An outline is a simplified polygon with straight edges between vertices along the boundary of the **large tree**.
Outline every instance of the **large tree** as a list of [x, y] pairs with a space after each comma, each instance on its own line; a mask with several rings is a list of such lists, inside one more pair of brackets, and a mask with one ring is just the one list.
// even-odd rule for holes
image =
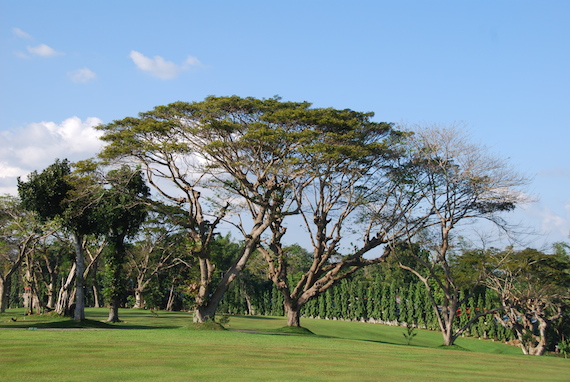
[[320, 144], [308, 148], [311, 155], [304, 158], [304, 166], [311, 169], [307, 179], [293, 184], [291, 198], [298, 204], [306, 238], [311, 244], [312, 260], [309, 269], [297, 280], [291, 280], [287, 273], [288, 254], [283, 247], [289, 225], [286, 218], [275, 220], [271, 226], [272, 235], [267, 246], [260, 248], [269, 265], [269, 275], [284, 297], [284, 304], [289, 326], [300, 326], [300, 311], [305, 304], [363, 267], [384, 261], [388, 252], [378, 249], [383, 245], [397, 240], [409, 232], [413, 232], [422, 227], [429, 213], [415, 209], [420, 200], [410, 187], [404, 187], [394, 172], [399, 164], [401, 135], [385, 123], [373, 123], [368, 119], [373, 115], [353, 112], [326, 110], [326, 118], [318, 119], [317, 129], [323, 131]]
[[97, 193], [98, 185], [90, 176], [72, 175], [71, 166], [67, 160], [57, 160], [40, 173], [34, 171], [28, 175], [27, 181], [18, 180], [18, 190], [23, 207], [36, 212], [42, 221], [47, 221], [55, 219], [72, 234], [76, 258], [76, 301], [74, 319], [80, 321], [85, 319], [85, 298], [84, 281], [85, 261], [83, 243], [83, 239], [85, 235], [98, 232], [101, 226], [96, 207], [96, 199], [92, 196]]
[[[400, 143], [403, 135], [392, 129], [392, 124], [371, 121], [373, 114], [327, 108], [312, 108], [308, 103], [298, 104], [282, 103], [277, 99], [265, 100], [265, 108], [238, 120], [227, 121], [214, 117], [215, 123], [210, 123], [200, 131], [207, 160], [215, 171], [212, 175], [226, 191], [243, 199], [246, 205], [267, 208], [271, 216], [270, 229], [272, 235], [259, 246], [269, 266], [270, 277], [282, 294], [289, 326], [299, 326], [300, 311], [303, 305], [364, 266], [383, 261], [383, 252], [364, 258], [374, 249], [420, 227], [426, 217], [412, 209], [419, 202], [408, 184], [404, 189], [394, 173], [403, 148]], [[284, 239], [288, 227], [295, 216], [304, 226], [307, 241], [312, 243], [311, 263], [306, 272], [292, 283], [287, 273], [289, 257]], [[251, 100], [212, 98], [226, 113], [233, 113]], [[344, 253], [341, 248], [345, 237], [357, 231], [363, 242]], [[218, 109], [207, 110], [217, 117]], [[297, 242], [300, 232], [294, 231]]]
[[99, 213], [105, 226], [107, 240], [106, 257], [105, 255], [106, 285], [104, 292], [110, 305], [108, 322], [120, 322], [118, 311], [122, 298], [125, 293], [126, 276], [124, 266], [126, 262], [127, 248], [126, 240], [135, 237], [147, 214], [147, 208], [144, 202], [150, 192], [140, 171], [133, 170], [126, 166], [109, 171], [105, 176], [106, 187], [102, 191], [98, 205]]
[[[459, 327], [456, 321], [458, 308], [470, 297], [470, 293], [460, 294], [465, 285], [459, 283], [450, 261], [459, 231], [466, 235], [465, 229], [478, 221], [490, 222], [504, 232], [509, 232], [508, 225], [501, 214], [512, 210], [518, 205], [526, 201], [521, 190], [526, 183], [526, 178], [513, 170], [507, 161], [490, 154], [485, 147], [471, 143], [464, 131], [454, 126], [449, 127], [434, 126], [415, 128], [408, 140], [409, 158], [407, 165], [401, 168], [401, 176], [405, 181], [416, 185], [416, 189], [422, 199], [421, 207], [432, 212], [431, 218], [421, 236], [411, 231], [407, 239], [411, 249], [407, 254], [414, 256], [414, 265], [400, 261], [400, 266], [416, 275], [424, 284], [427, 290], [443, 336], [444, 345], [452, 345], [456, 339], [471, 323]], [[430, 251], [430, 257], [426, 260], [421, 251], [413, 251], [413, 241], [419, 241], [425, 249]], [[481, 283], [484, 272], [479, 272], [468, 287], [472, 290], [477, 285]], [[444, 294], [440, 302], [436, 297], [437, 293]]]
[[[270, 212], [271, 205], [282, 198], [283, 188], [281, 180], [290, 176], [281, 171], [280, 161], [286, 158], [278, 152], [283, 148], [275, 144], [273, 154], [268, 155], [269, 151], [258, 150], [259, 145], [268, 147], [278, 141], [265, 142], [266, 134], [278, 125], [277, 132], [297, 123], [291, 113], [309, 108], [308, 103], [285, 103], [276, 99], [262, 100], [234, 97], [209, 97], [205, 101], [190, 103], [178, 102], [140, 114], [138, 118], [128, 118], [100, 127], [105, 133], [102, 139], [110, 143], [100, 155], [104, 158], [119, 158], [136, 162], [143, 166], [149, 182], [169, 206], [162, 209], [185, 229], [191, 244], [187, 248], [200, 267], [200, 280], [196, 295], [195, 321], [200, 322], [213, 318], [218, 305], [230, 282], [238, 275], [257, 246], [262, 234], [275, 217]], [[221, 221], [230, 219], [230, 213], [234, 214], [231, 221], [243, 236], [242, 251], [228, 268], [218, 270], [213, 262], [211, 247]], [[248, 136], [249, 142], [240, 142], [241, 136], [251, 129], [256, 130]], [[221, 280], [216, 280], [215, 275], [218, 271], [223, 273]]]

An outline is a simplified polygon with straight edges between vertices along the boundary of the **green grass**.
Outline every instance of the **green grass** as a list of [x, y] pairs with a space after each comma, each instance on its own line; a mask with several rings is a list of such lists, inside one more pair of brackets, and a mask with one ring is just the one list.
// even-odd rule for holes
[[[301, 324], [313, 334], [294, 333], [290, 335], [282, 333], [286, 322], [284, 318], [233, 316], [223, 331], [192, 330], [190, 313], [153, 312], [142, 310], [121, 310], [120, 317], [126, 322], [114, 324], [101, 323], [107, 316], [107, 309], [87, 309], [85, 328], [94, 330], [46, 330], [51, 329], [77, 329], [77, 325], [69, 320], [56, 317], [24, 316], [21, 310], [14, 310], [0, 316], [0, 327], [14, 330], [0, 329], [0, 381], [139, 381], [143, 380], [166, 381], [329, 381], [534, 381], [538, 380], [567, 381], [570, 374], [570, 361], [562, 358], [522, 356], [520, 349], [495, 342], [464, 338], [458, 339], [455, 349], [442, 349], [440, 333], [420, 330], [410, 346], [405, 345], [404, 328], [349, 322], [303, 319]], [[129, 330], [102, 330], [108, 328]]]

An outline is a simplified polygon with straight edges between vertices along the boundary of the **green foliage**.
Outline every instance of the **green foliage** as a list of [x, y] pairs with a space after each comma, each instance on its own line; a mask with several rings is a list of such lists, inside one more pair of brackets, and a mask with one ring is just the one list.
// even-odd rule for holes
[[559, 342], [557, 345], [559, 352], [564, 355], [565, 358], [567, 358], [570, 353], [570, 340], [566, 339], [566, 340]]
[[23, 207], [29, 210], [37, 212], [38, 216], [44, 221], [50, 220], [58, 216], [62, 216], [66, 208], [68, 193], [74, 189], [70, 181], [71, 168], [67, 159], [60, 161], [58, 158], [54, 163], [49, 166], [41, 173], [34, 171], [28, 175], [28, 181], [26, 182], [18, 178], [18, 190], [21, 202]]
[[406, 326], [406, 330], [403, 334], [403, 335], [406, 340], [408, 347], [411, 343], [411, 342], [416, 335], [417, 335], [416, 331], [416, 327], [411, 323], [407, 323]]
[[65, 228], [81, 235], [96, 234], [104, 231], [105, 221], [97, 207], [97, 195], [101, 188], [94, 178], [89, 175], [80, 176], [72, 173], [70, 163], [66, 159], [62, 161], [57, 160], [40, 173], [36, 171], [29, 174], [27, 182], [18, 178], [18, 191], [23, 207], [31, 211], [35, 211], [43, 222], [57, 218]]
[[124, 166], [119, 169], [109, 171], [106, 176], [109, 187], [102, 190], [97, 208], [100, 215], [105, 224], [105, 234], [108, 239], [108, 244], [105, 250], [105, 287], [103, 291], [104, 295], [112, 306], [116, 309], [125, 296], [127, 279], [124, 264], [126, 260], [127, 245], [124, 241], [128, 238], [134, 237], [138, 232], [147, 215], [147, 209], [142, 200], [148, 197], [150, 192], [140, 171], [132, 171], [128, 166]]
[[208, 320], [202, 323], [192, 323], [192, 324], [188, 326], [188, 329], [194, 330], [205, 331], [221, 331], [226, 330], [221, 323], [212, 320]]
[[488, 285], [495, 290], [505, 308], [506, 324], [516, 332], [519, 337], [523, 339], [522, 344], [523, 351], [533, 354], [539, 354], [548, 349], [552, 350], [555, 344], [563, 339], [568, 329], [564, 327], [570, 301], [570, 262], [567, 256], [558, 247], [556, 252], [550, 255], [534, 249], [529, 248], [519, 251], [511, 251], [499, 252], [490, 259], [491, 264], [496, 264], [496, 270], [489, 275]]
[[228, 324], [229, 324], [230, 320], [230, 316], [229, 315], [225, 315], [221, 314], [223, 315], [217, 315], [216, 318], [217, 322], [221, 325], [224, 326]]

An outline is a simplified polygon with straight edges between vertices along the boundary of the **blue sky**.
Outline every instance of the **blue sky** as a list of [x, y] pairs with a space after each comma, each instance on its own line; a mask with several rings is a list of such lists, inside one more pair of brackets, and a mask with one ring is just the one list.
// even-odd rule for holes
[[527, 191], [539, 199], [512, 216], [539, 233], [532, 244], [538, 248], [554, 241], [567, 241], [570, 230], [570, 167], [568, 149], [570, 137], [570, 1], [468, 1], [330, 1], [172, 1], [33, 1], [0, 0], [0, 193], [15, 192], [16, 177], [51, 164], [55, 158], [84, 159], [95, 154], [100, 146], [92, 126], [129, 116], [175, 101], [198, 101], [209, 95], [232, 95], [262, 97], [280, 96], [286, 100], [311, 102], [316, 106], [376, 112], [375, 120], [402, 123], [466, 123], [474, 141], [490, 147], [493, 152], [508, 158], [518, 170], [534, 177]]

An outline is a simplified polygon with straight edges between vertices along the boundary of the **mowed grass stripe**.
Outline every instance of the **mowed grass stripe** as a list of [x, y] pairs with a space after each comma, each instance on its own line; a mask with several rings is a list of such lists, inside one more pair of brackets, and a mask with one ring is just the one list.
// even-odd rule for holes
[[[158, 318], [145, 311], [121, 311], [123, 318], [130, 322], [115, 325], [136, 325], [155, 326], [163, 317], [164, 325], [180, 327], [176, 329], [82, 330], [49, 331], [45, 330], [0, 330], [0, 380], [5, 381], [80, 381], [132, 381], [136, 380], [181, 381], [370, 381], [388, 380], [409, 381], [417, 380], [516, 381], [538, 380], [568, 381], [570, 361], [552, 357], [528, 357], [519, 354], [520, 350], [501, 344], [462, 338], [464, 344], [477, 346], [469, 351], [441, 349], [439, 333], [420, 331], [412, 346], [404, 345], [403, 328], [359, 323], [304, 319], [301, 323], [317, 335], [302, 336], [230, 331], [202, 331], [185, 329], [189, 324], [190, 315], [158, 312]], [[284, 325], [282, 318], [266, 318], [231, 317], [230, 329], [270, 330]], [[499, 347], [515, 350], [516, 354], [491, 354], [484, 351], [483, 342], [489, 350]], [[105, 313], [105, 309], [97, 310], [88, 309], [88, 318], [97, 318]], [[419, 346], [422, 337], [424, 342], [433, 346]]]

